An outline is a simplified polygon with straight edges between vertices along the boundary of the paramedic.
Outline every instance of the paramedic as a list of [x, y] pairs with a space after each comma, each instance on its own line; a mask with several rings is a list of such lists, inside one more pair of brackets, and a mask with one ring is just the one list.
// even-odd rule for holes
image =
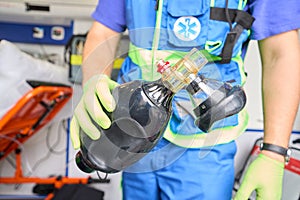
[[[79, 148], [80, 144], [78, 136], [80, 126], [93, 140], [101, 137], [99, 132], [86, 117], [88, 113], [102, 128], [110, 127], [110, 121], [96, 102], [98, 97], [106, 110], [111, 111], [116, 107], [110, 92], [118, 84], [109, 78], [120, 35], [127, 28], [130, 38], [130, 48], [119, 74], [118, 83], [130, 81], [136, 79], [155, 80], [159, 77], [154, 64], [157, 58], [178, 60], [177, 55], [188, 52], [193, 46], [210, 54], [221, 80], [226, 81], [234, 80], [233, 84], [244, 85], [246, 77], [243, 61], [249, 39], [258, 40], [262, 66], [262, 83], [264, 126], [264, 142], [280, 148], [287, 148], [290, 135], [299, 104], [300, 94], [300, 50], [297, 30], [300, 26], [300, 8], [297, 0], [283, 1], [261, 0], [188, 0], [131, 0], [123, 1], [100, 0], [92, 16], [95, 20], [88, 34], [83, 53], [84, 62], [96, 53], [94, 60], [83, 66], [83, 82], [84, 94], [74, 113], [71, 125], [71, 136], [74, 148]], [[202, 132], [193, 124], [193, 118], [178, 105], [185, 105], [187, 100], [186, 93], [183, 91], [175, 95], [172, 105], [174, 111], [163, 137], [154, 150], [159, 153], [147, 156], [123, 172], [122, 182], [124, 199], [202, 199], [206, 200], [231, 199], [234, 177], [234, 157], [236, 150], [235, 139], [246, 129], [247, 117], [245, 110], [216, 124], [208, 134]], [[259, 199], [281, 199], [284, 156], [270, 149], [265, 149], [252, 163], [235, 198], [239, 200], [246, 200], [252, 191], [256, 189]]]

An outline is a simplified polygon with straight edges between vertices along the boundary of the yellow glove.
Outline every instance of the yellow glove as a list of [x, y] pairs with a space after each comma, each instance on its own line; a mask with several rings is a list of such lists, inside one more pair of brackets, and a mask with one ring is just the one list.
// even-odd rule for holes
[[256, 190], [257, 200], [280, 200], [282, 195], [282, 184], [284, 169], [284, 163], [273, 159], [263, 154], [259, 154], [257, 158], [251, 163], [244, 177], [241, 185], [234, 199], [235, 200], [247, 200], [253, 191]]
[[81, 128], [91, 139], [96, 140], [100, 138], [101, 133], [96, 127], [91, 120], [91, 118], [101, 127], [105, 129], [109, 128], [111, 124], [110, 120], [103, 110], [101, 105], [101, 103], [106, 111], [111, 112], [115, 109], [116, 104], [111, 92], [114, 88], [118, 86], [118, 84], [107, 76], [102, 74], [100, 75], [96, 75], [89, 79], [85, 84], [83, 88], [83, 95], [74, 112], [74, 115], [71, 121], [70, 126], [70, 134], [73, 147], [76, 149], [80, 148], [80, 144], [79, 133]]

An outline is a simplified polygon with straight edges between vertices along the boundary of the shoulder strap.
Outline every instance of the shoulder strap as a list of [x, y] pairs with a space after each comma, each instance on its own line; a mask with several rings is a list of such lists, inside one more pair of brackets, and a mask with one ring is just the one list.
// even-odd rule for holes
[[236, 21], [236, 25], [233, 29], [228, 32], [226, 38], [224, 46], [222, 50], [221, 56], [222, 58], [221, 63], [229, 63], [231, 59], [234, 46], [244, 29], [250, 29], [254, 21], [254, 17], [249, 14], [248, 12], [236, 9], [228, 9], [228, 14], [229, 17], [226, 16], [226, 8], [222, 8], [212, 7], [210, 9], [210, 19], [213, 20], [228, 22], [229, 19], [231, 23]]

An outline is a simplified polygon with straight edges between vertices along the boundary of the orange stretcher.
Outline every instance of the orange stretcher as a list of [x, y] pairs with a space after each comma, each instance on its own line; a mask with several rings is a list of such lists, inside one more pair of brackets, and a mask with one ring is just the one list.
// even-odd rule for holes
[[[16, 167], [14, 177], [0, 177], [0, 183], [11, 184], [33, 183], [40, 184], [54, 184], [55, 189], [59, 189], [65, 184], [85, 184], [93, 182], [99, 182], [99, 180], [93, 180], [89, 177], [84, 178], [58, 177], [41, 178], [37, 177], [25, 177], [22, 172], [21, 155], [21, 145], [54, 118], [55, 115], [59, 112], [72, 96], [72, 88], [69, 86], [60, 84], [36, 81], [26, 81], [31, 85], [33, 89], [24, 95], [0, 120], [0, 161], [14, 151], [15, 151]], [[51, 193], [45, 199], [52, 199], [54, 195]]]

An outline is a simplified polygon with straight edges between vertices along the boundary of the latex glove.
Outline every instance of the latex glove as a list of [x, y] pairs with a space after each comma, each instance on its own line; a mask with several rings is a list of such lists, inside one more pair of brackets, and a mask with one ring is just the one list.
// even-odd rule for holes
[[103, 110], [101, 104], [102, 104], [106, 111], [111, 112], [115, 109], [116, 104], [111, 92], [114, 88], [118, 86], [118, 84], [107, 76], [102, 74], [100, 75], [96, 75], [89, 79], [85, 84], [83, 88], [83, 95], [74, 112], [74, 114], [70, 124], [70, 134], [73, 147], [76, 149], [80, 148], [80, 144], [79, 133], [81, 128], [91, 139], [96, 140], [100, 138], [101, 133], [91, 120], [91, 117], [101, 128], [105, 129], [109, 128], [111, 124], [110, 120]]
[[256, 190], [257, 200], [280, 200], [282, 195], [282, 184], [284, 169], [284, 163], [273, 159], [263, 154], [259, 154], [257, 158], [251, 163], [244, 177], [241, 185], [234, 199], [235, 200], [247, 200], [253, 191]]

